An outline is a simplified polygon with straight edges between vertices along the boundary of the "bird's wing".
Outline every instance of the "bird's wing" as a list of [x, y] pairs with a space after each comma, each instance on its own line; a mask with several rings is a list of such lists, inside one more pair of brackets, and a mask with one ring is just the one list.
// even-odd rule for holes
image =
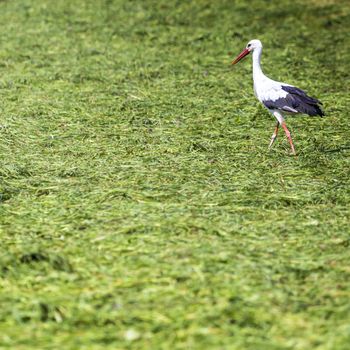
[[297, 96], [300, 98], [301, 98], [306, 102], [312, 105], [312, 104], [316, 105], [319, 104], [323, 105], [322, 104], [318, 99], [308, 96], [305, 91], [296, 87], [289, 85], [282, 85], [282, 89], [288, 93], [292, 95]]
[[265, 99], [262, 100], [263, 104], [269, 109], [275, 109], [291, 113], [300, 113], [307, 114], [311, 116], [320, 115], [320, 116], [324, 115], [324, 114], [319, 105], [320, 101], [314, 98], [309, 96], [302, 90], [293, 86], [285, 84], [273, 84], [265, 93]]

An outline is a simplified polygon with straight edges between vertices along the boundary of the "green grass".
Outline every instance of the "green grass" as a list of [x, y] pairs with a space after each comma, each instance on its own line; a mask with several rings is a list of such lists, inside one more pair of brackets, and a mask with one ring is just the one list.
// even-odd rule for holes
[[[350, 234], [350, 165], [349, 82], [350, 60], [350, 6], [348, 1], [312, 0], [254, 1], [142, 1], [14, 0], [0, 2], [0, 125], [0, 239], [0, 349], [156, 349], [347, 350], [350, 342]], [[294, 137], [298, 157], [291, 156], [288, 142], [282, 133], [271, 152], [267, 148], [275, 123], [253, 96], [250, 58], [232, 68], [229, 63], [253, 37], [263, 40], [263, 71], [272, 78], [296, 85], [324, 101], [326, 118], [291, 117], [286, 121]]]

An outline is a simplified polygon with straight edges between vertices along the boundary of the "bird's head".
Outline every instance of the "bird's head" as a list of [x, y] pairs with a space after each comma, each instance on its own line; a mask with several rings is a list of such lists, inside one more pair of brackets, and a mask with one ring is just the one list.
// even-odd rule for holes
[[262, 44], [260, 40], [256, 39], [250, 41], [249, 42], [244, 50], [232, 61], [232, 65], [236, 64], [237, 63], [247, 55], [251, 52], [258, 48], [262, 48]]

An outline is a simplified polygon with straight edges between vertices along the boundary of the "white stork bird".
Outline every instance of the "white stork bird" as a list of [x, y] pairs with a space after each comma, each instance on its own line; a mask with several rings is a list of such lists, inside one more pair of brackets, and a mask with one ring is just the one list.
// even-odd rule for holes
[[277, 123], [269, 145], [269, 149], [272, 146], [277, 136], [279, 125], [283, 128], [289, 141], [293, 155], [296, 154], [291, 136], [285, 122], [285, 114], [306, 114], [310, 116], [322, 116], [325, 115], [319, 105], [322, 104], [318, 99], [308, 96], [303, 90], [288, 84], [272, 80], [263, 74], [260, 64], [262, 49], [262, 44], [260, 40], [251, 40], [246, 47], [231, 64], [235, 64], [251, 52], [253, 52], [253, 71], [254, 91], [257, 98], [270, 112], [277, 120]]

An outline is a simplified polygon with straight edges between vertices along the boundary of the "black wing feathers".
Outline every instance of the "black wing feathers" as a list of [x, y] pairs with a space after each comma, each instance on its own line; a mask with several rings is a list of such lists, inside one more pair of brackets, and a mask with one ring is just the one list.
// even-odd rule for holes
[[323, 104], [317, 99], [309, 96], [302, 90], [298, 88], [292, 86], [288, 86], [282, 85], [282, 89], [289, 94], [285, 97], [292, 103], [291, 107], [289, 103], [287, 106], [289, 106], [296, 110], [300, 113], [304, 113], [313, 116], [318, 115], [323, 117], [324, 113], [319, 105]]
[[311, 116], [315, 116], [318, 115], [323, 117], [324, 113], [320, 107], [322, 104], [318, 99], [308, 96], [304, 91], [298, 88], [291, 86], [282, 85], [281, 88], [287, 92], [287, 96], [274, 101], [268, 100], [263, 102], [265, 106], [269, 109], [278, 109], [286, 112], [293, 113], [300, 113], [307, 114]]

